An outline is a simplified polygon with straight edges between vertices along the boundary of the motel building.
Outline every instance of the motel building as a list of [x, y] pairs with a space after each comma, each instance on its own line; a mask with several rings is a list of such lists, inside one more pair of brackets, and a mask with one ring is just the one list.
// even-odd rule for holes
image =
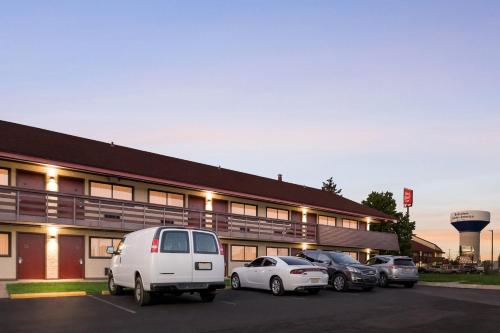
[[8, 122], [0, 121], [0, 280], [41, 279], [86, 279], [105, 278], [110, 256], [106, 252], [106, 247], [112, 245], [116, 247], [125, 234], [143, 228], [158, 226], [180, 226], [210, 229], [218, 234], [223, 244], [227, 272], [262, 255], [294, 255], [303, 249], [323, 249], [343, 251], [363, 262], [381, 250], [399, 250], [396, 234], [370, 231], [370, 225], [386, 221], [393, 221], [393, 217], [340, 196], [313, 188], [286, 182], [281, 179], [272, 179], [115, 145]]

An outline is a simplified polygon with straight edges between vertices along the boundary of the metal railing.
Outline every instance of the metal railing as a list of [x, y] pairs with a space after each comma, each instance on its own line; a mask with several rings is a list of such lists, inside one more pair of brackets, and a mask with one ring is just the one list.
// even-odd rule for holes
[[86, 196], [64, 194], [56, 192], [42, 191], [12, 187], [0, 186], [0, 221], [9, 222], [37, 223], [63, 225], [72, 225], [82, 227], [126, 231], [132, 231], [148, 227], [159, 226], [173, 226], [196, 227], [215, 231], [221, 237], [275, 241], [298, 242], [317, 242], [317, 226], [313, 224], [299, 223], [290, 221], [209, 211], [204, 211], [138, 202]]

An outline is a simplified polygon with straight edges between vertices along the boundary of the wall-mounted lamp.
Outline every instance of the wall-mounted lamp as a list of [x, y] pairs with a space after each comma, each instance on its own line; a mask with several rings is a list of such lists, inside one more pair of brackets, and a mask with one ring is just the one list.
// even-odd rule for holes
[[307, 208], [302, 208], [302, 222], [305, 223], [307, 222]]
[[207, 190], [206, 195], [205, 210], [210, 211], [212, 211], [213, 207], [212, 203], [213, 193]]
[[58, 188], [56, 179], [54, 178], [56, 177], [51, 176], [48, 181], [47, 186], [47, 190], [50, 191], [57, 191]]
[[51, 239], [55, 239], [58, 233], [58, 228], [55, 226], [49, 226], [48, 229], [48, 234]]
[[302, 243], [302, 250], [307, 250], [307, 244], [306, 243]]

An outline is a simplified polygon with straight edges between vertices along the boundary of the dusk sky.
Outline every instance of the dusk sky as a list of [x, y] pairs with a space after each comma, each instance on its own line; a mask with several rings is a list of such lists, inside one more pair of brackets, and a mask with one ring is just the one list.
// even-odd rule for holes
[[[495, 229], [496, 257], [500, 248], [500, 1], [183, 1], [67, 1], [14, 1], [0, 3], [0, 119], [105, 141], [273, 178], [280, 172], [286, 181], [317, 187], [330, 175], [339, 184], [345, 197], [361, 202], [372, 190], [393, 192], [402, 210], [402, 188], [409, 187], [415, 190], [415, 203], [410, 215], [417, 223], [416, 234], [436, 243], [454, 256], [458, 254], [458, 234], [448, 222], [452, 210], [475, 209], [492, 211], [492, 223], [486, 229]], [[482, 258], [490, 259], [490, 233], [482, 232]]]

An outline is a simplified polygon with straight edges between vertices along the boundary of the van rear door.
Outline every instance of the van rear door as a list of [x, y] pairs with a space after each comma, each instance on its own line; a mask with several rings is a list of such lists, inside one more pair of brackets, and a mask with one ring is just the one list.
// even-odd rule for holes
[[192, 231], [193, 245], [193, 263], [194, 267], [193, 276], [193, 282], [220, 282], [224, 281], [224, 255], [220, 251], [220, 245], [216, 235], [210, 232], [198, 231]]
[[157, 275], [155, 280], [161, 283], [188, 283], [193, 281], [192, 269], [193, 265], [190, 243], [189, 231], [185, 230], [164, 230], [161, 234], [159, 245], [159, 250], [155, 259], [155, 272]]

